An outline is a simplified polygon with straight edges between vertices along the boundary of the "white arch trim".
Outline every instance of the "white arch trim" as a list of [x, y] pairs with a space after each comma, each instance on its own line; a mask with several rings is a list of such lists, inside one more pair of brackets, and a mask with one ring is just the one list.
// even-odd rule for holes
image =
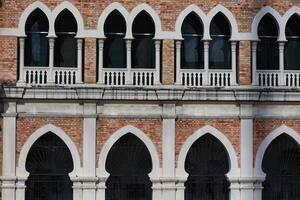
[[176, 21], [175, 27], [175, 31], [176, 33], [178, 38], [182, 38], [182, 35], [181, 30], [184, 19], [191, 13], [195, 13], [199, 18], [203, 26], [203, 30], [207, 30], [208, 28], [207, 18], [205, 14], [197, 5], [193, 4], [191, 5], [190, 5], [181, 12]]
[[264, 6], [266, 7], [261, 8], [254, 18], [251, 27], [251, 31], [256, 40], [259, 40], [258, 35], [258, 26], [261, 20], [266, 14], [270, 14], [273, 17], [278, 28], [279, 35], [278, 36], [278, 41], [285, 41], [285, 32], [282, 22], [282, 18], [281, 16], [276, 10], [269, 6]]
[[229, 156], [230, 168], [229, 172], [227, 174], [228, 178], [232, 178], [237, 177], [239, 176], [239, 172], [237, 155], [231, 143], [224, 134], [212, 126], [207, 125], [199, 129], [189, 137], [183, 145], [181, 149], [179, 154], [177, 166], [178, 166], [177, 172], [177, 176], [187, 177], [187, 173], [184, 168], [185, 164], [185, 160], [189, 150], [196, 140], [203, 136], [207, 134], [209, 134], [213, 136], [219, 140], [224, 146], [226, 149]]
[[[217, 13], [222, 13], [227, 19], [231, 27], [231, 40], [238, 40], [239, 38], [238, 31], [238, 27], [236, 19], [233, 14], [232, 14], [230, 10], [229, 10], [225, 7], [222, 5], [219, 4], [213, 8], [207, 15], [209, 26], [211, 22], [215, 15], [219, 14]], [[210, 27], [207, 28], [208, 34], [210, 37], [210, 32], [209, 32]]]
[[128, 22], [129, 14], [127, 10], [119, 3], [117, 2], [115, 2], [109, 5], [109, 6], [105, 8], [100, 17], [98, 21], [97, 30], [99, 33], [99, 37], [101, 38], [105, 38], [104, 29], [104, 25], [107, 18], [113, 11], [117, 10], [123, 17], [126, 23], [126, 29], [128, 32], [127, 26], [128, 28]]
[[29, 174], [26, 170], [25, 165], [26, 167], [26, 160], [29, 152], [32, 146], [40, 137], [49, 132], [50, 132], [56, 135], [61, 139], [62, 139], [70, 151], [70, 152], [72, 156], [74, 168], [72, 172], [68, 175], [72, 178], [73, 177], [80, 176], [80, 169], [81, 171], [80, 164], [80, 156], [76, 146], [66, 133], [61, 129], [51, 124], [49, 124], [40, 128], [33, 133], [27, 140], [23, 146], [19, 156], [17, 171], [17, 176], [20, 177], [25, 177], [27, 178]]
[[282, 125], [271, 132], [263, 141], [260, 145], [257, 151], [256, 156], [255, 163], [255, 167], [254, 172], [257, 177], [265, 177], [265, 174], [262, 169], [262, 163], [265, 152], [272, 141], [278, 137], [283, 134], [286, 134], [293, 138], [300, 146], [300, 135], [293, 129], [285, 125]]
[[144, 143], [148, 150], [151, 156], [152, 162], [152, 170], [150, 174], [149, 173], [150, 178], [153, 177], [158, 177], [159, 175], [159, 165], [160, 167], [159, 161], [159, 157], [155, 146], [151, 140], [144, 132], [137, 128], [131, 125], [128, 125], [122, 128], [121, 128], [114, 133], [107, 141], [104, 145], [101, 151], [99, 158], [98, 164], [97, 175], [101, 177], [108, 177], [109, 175], [105, 168], [106, 162], [107, 157], [109, 152], [112, 147], [117, 141], [119, 139], [123, 136], [129, 133], [133, 134], [136, 136]]
[[52, 13], [52, 17], [53, 21], [51, 25], [52, 25], [51, 31], [52, 30], [53, 30], [55, 35], [55, 28], [54, 30], [55, 22], [55, 21], [57, 17], [62, 11], [66, 9], [72, 13], [77, 22], [78, 29], [76, 37], [83, 37], [84, 33], [84, 24], [83, 19], [80, 13], [76, 7], [71, 3], [68, 1], [64, 1], [55, 8]]
[[138, 14], [144, 11], [149, 14], [153, 21], [155, 26], [155, 34], [154, 38], [156, 39], [160, 39], [161, 34], [162, 36], [161, 21], [159, 16], [157, 13], [152, 7], [145, 3], [142, 3], [134, 8], [131, 12], [128, 19], [128, 24], [126, 38], [133, 38], [132, 29], [133, 24], [134, 20]]
[[294, 6], [288, 10], [282, 17], [282, 26], [284, 30], [284, 34], [285, 36], [285, 31], [288, 20], [295, 14], [299, 16], [300, 16], [300, 8], [296, 6]]
[[48, 20], [49, 24], [49, 29], [51, 25], [51, 10], [43, 3], [39, 1], [36, 1], [28, 6], [23, 12], [20, 17], [18, 28], [18, 36], [22, 37], [26, 37], [25, 28], [26, 22], [31, 13], [35, 11], [36, 9], [40, 9], [46, 16]]

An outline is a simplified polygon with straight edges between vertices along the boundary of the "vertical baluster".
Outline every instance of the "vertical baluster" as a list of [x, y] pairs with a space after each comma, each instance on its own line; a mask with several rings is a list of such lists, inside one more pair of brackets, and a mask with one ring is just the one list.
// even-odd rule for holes
[[185, 79], [185, 73], [182, 73], [182, 85], [185, 85], [186, 84]]

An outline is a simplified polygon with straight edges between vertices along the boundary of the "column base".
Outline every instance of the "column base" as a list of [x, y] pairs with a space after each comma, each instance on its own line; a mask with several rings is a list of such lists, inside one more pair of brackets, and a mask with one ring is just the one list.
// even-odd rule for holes
[[25, 81], [21, 81], [19, 80], [16, 84], [17, 87], [26, 87], [27, 85]]

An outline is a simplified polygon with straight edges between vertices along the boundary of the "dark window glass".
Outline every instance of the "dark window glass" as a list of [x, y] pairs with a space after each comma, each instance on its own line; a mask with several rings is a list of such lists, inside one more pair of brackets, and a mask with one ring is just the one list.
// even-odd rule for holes
[[227, 179], [226, 174], [229, 170], [229, 159], [225, 147], [214, 137], [208, 134], [206, 134], [198, 139], [191, 147], [188, 152], [185, 163], [185, 169], [189, 175], [187, 180], [185, 184], [185, 200], [197, 200], [201, 199], [222, 200], [229, 200], [229, 188], [230, 184]]
[[117, 11], [113, 11], [108, 17], [105, 23], [104, 28], [106, 38], [104, 44], [104, 68], [126, 68], [126, 46], [124, 38], [125, 36], [126, 28], [126, 24], [124, 19], [122, 15]]
[[267, 149], [264, 155], [262, 164], [262, 168], [266, 175], [266, 179], [263, 183], [263, 187], [262, 200], [296, 200], [300, 199], [300, 145], [293, 140], [290, 136], [284, 134], [273, 140]]
[[300, 68], [300, 21], [299, 16], [295, 14], [288, 21], [286, 28], [286, 37], [288, 41], [287, 42], [285, 46], [285, 60], [284, 58], [285, 64], [285, 69], [290, 70], [299, 70]]
[[267, 14], [267, 15], [262, 18], [259, 24], [258, 29], [258, 35], [260, 40], [257, 45], [257, 69], [260, 70], [278, 70], [279, 68], [279, 49], [277, 41], [278, 32], [277, 27], [273, 19], [270, 15]]
[[152, 19], [147, 13], [143, 11], [136, 17], [133, 23], [133, 35], [134, 39], [132, 43], [132, 67], [135, 68], [155, 68], [155, 43], [153, 39], [155, 31], [155, 29], [154, 24]]
[[77, 67], [77, 41], [75, 37], [77, 32], [77, 24], [76, 20], [70, 11], [66, 10], [63, 10], [58, 16], [55, 22], [55, 29], [57, 38], [55, 39], [54, 60], [54, 66], [57, 67]]
[[45, 14], [39, 9], [37, 9], [31, 14], [27, 20], [25, 27], [25, 31], [27, 36], [25, 40], [25, 66], [48, 66], [49, 60], [48, 45], [48, 41], [47, 37], [49, 28], [49, 25], [48, 20]]
[[72, 200], [73, 198], [72, 183], [68, 175], [73, 169], [73, 163], [71, 154], [68, 148], [62, 140], [54, 134], [49, 132], [44, 135], [37, 140], [33, 145], [30, 150], [27, 157], [26, 164], [26, 169], [30, 174], [28, 180], [26, 181], [25, 200]]
[[152, 165], [151, 158], [150, 154], [147, 148], [141, 140], [132, 134], [129, 133], [119, 139], [113, 146], [109, 152], [106, 163], [106, 169], [110, 174], [110, 175], [106, 183], [107, 188], [105, 200], [152, 200], [152, 190], [151, 188], [152, 184], [148, 176], [152, 169]]
[[185, 19], [182, 25], [182, 30], [181, 28], [183, 39], [184, 39], [182, 43], [181, 52], [181, 68], [186, 69], [203, 69], [204, 67], [203, 43], [201, 40], [203, 36], [203, 31], [202, 24], [197, 15], [193, 13], [190, 13]]
[[212, 40], [210, 41], [209, 54], [209, 65], [210, 69], [231, 69], [231, 45], [229, 40], [230, 38], [230, 26], [228, 23], [227, 19], [220, 13], [215, 16], [211, 22], [210, 28], [210, 32]]

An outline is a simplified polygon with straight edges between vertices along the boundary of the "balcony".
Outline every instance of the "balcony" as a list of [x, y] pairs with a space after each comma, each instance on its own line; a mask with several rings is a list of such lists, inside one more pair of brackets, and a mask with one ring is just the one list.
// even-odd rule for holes
[[254, 86], [255, 85], [257, 85], [263, 87], [271, 87], [269, 88], [275, 87], [279, 87], [279, 86], [291, 88], [299, 88], [300, 86], [300, 71], [294, 70], [285, 70], [282, 72], [279, 70], [257, 70], [255, 74]]

